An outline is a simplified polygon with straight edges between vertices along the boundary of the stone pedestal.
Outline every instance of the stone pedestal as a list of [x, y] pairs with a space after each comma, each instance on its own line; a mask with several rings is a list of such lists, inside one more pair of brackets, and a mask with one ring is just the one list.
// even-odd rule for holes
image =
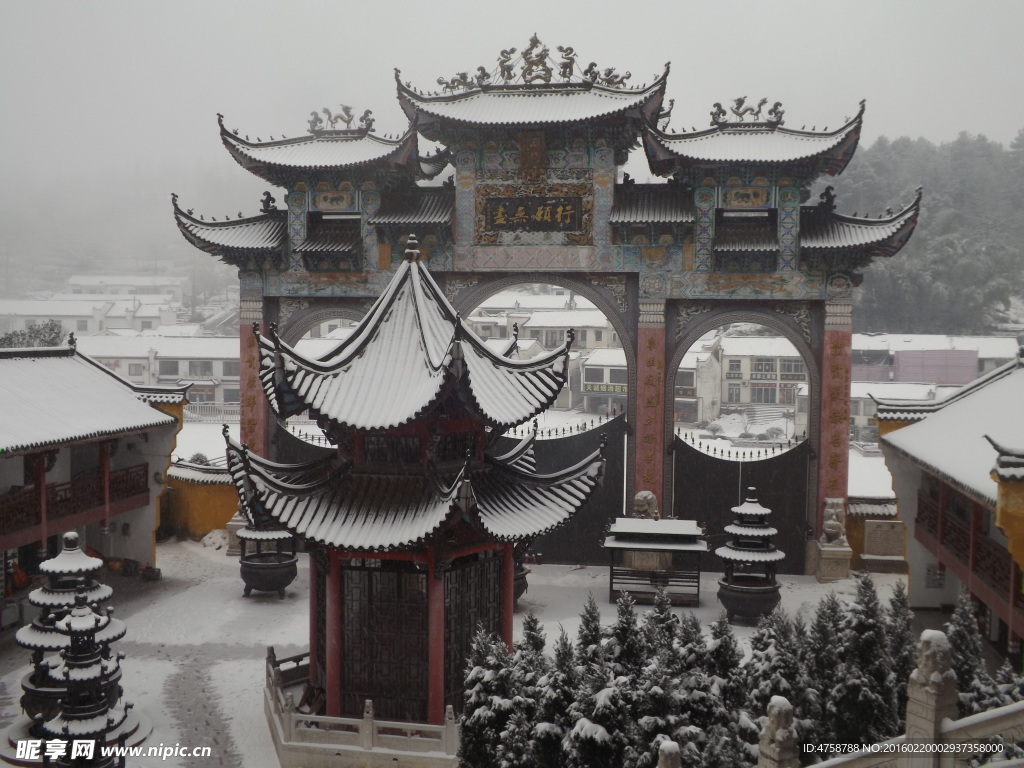
[[815, 541], [813, 547], [817, 564], [815, 574], [819, 582], [824, 583], [835, 581], [849, 577], [852, 550], [849, 546], [823, 545]]
[[237, 534], [238, 530], [245, 528], [247, 521], [245, 517], [240, 512], [236, 512], [234, 516], [229, 521], [226, 526], [228, 537], [228, 543], [226, 555], [230, 557], [239, 557], [241, 553], [240, 545]]

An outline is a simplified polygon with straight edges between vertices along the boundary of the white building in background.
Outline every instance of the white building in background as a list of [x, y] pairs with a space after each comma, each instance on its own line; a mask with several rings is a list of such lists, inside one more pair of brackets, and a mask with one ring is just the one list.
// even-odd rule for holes
[[73, 275], [66, 282], [66, 291], [72, 294], [112, 294], [125, 295], [170, 294], [176, 303], [181, 303], [185, 297], [191, 293], [191, 278], [160, 275], [141, 276], [135, 275]]
[[190, 403], [216, 402], [221, 403], [238, 403], [240, 399], [240, 346], [238, 337], [86, 336], [78, 339], [78, 349], [133, 383], [143, 385], [190, 384], [188, 399]]
[[801, 383], [807, 381], [807, 370], [805, 362], [791, 342], [780, 336], [722, 336], [721, 341], [722, 372], [721, 401], [723, 410], [749, 404], [766, 405], [796, 406], [797, 391]]
[[1017, 357], [1018, 342], [1014, 336], [958, 336], [923, 334], [852, 334], [853, 381], [931, 382], [944, 385], [963, 385]]
[[113, 329], [127, 329], [137, 331], [150, 330], [162, 325], [172, 325], [178, 320], [174, 305], [167, 303], [147, 303], [138, 298], [111, 299], [102, 297], [96, 298], [65, 300], [48, 299], [42, 300], [0, 300], [0, 334], [26, 329], [53, 320], [59, 321], [67, 332], [73, 332], [80, 337]]

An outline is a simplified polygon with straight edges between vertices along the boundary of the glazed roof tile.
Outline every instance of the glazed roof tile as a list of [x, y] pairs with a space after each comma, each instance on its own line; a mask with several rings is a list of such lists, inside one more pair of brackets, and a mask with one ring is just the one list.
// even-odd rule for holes
[[341, 341], [333, 353], [318, 360], [307, 359], [276, 337], [259, 339], [261, 381], [275, 411], [284, 416], [308, 409], [336, 424], [364, 430], [393, 428], [409, 422], [439, 399], [448, 383], [461, 390], [488, 424], [506, 429], [521, 424], [552, 404], [564, 385], [566, 357], [571, 341], [551, 352], [526, 360], [514, 360], [494, 353], [457, 314], [420, 261], [402, 261], [388, 287], [349, 337]]
[[455, 93], [431, 96], [417, 92], [398, 81], [399, 102], [411, 120], [423, 115], [469, 124], [488, 125], [515, 125], [569, 123], [594, 120], [634, 110], [648, 110], [661, 101], [657, 97], [664, 88], [664, 75], [648, 86], [638, 89], [624, 89], [589, 83], [571, 83], [520, 85], [486, 85]]
[[615, 196], [609, 220], [611, 224], [652, 223], [686, 223], [695, 221], [695, 212], [692, 195], [688, 195], [677, 187], [667, 184], [637, 184], [633, 185], [618, 185], [615, 190]]
[[424, 188], [412, 198], [386, 198], [380, 210], [368, 219], [368, 223], [376, 225], [383, 224], [447, 224], [451, 222], [454, 209], [454, 190], [446, 187]]
[[51, 447], [63, 444], [175, 425], [177, 420], [142, 401], [150, 392], [148, 399], [166, 398], [173, 402], [181, 402], [186, 388], [137, 387], [100, 364], [68, 347], [0, 350], [0, 453], [14, 453]]
[[769, 123], [728, 123], [697, 132], [669, 135], [650, 127], [645, 133], [644, 141], [648, 156], [658, 160], [666, 160], [674, 157], [683, 162], [700, 164], [719, 163], [755, 163], [780, 164], [837, 156], [827, 172], [834, 174], [841, 172], [852, 153], [860, 134], [864, 105], [857, 116], [835, 131], [823, 132], [796, 130]]
[[901, 212], [881, 219], [858, 218], [829, 211], [823, 206], [804, 207], [801, 212], [800, 239], [801, 249], [819, 250], [850, 248], [862, 248], [868, 246], [883, 246], [890, 240], [893, 254], [917, 224], [921, 196], [920, 191], [914, 202]]
[[416, 157], [416, 132], [410, 129], [398, 139], [388, 139], [364, 130], [319, 131], [315, 134], [264, 142], [259, 140], [253, 142], [225, 129], [223, 120], [219, 117], [222, 141], [239, 163], [254, 172], [262, 168], [274, 168], [282, 170], [299, 170], [319, 168], [345, 168], [368, 165], [387, 160], [399, 164], [406, 164]]
[[487, 467], [473, 471], [464, 468], [449, 485], [429, 474], [397, 475], [354, 473], [334, 455], [320, 462], [298, 465], [274, 464], [244, 451], [236, 442], [228, 440], [229, 467], [251, 521], [266, 516], [276, 524], [305, 539], [343, 550], [376, 552], [403, 549], [420, 544], [438, 529], [458, 507], [462, 483], [468, 483], [476, 506], [471, 511], [495, 539], [512, 541], [531, 537], [564, 523], [590, 496], [597, 486], [603, 464], [599, 451], [592, 454], [577, 465], [555, 475], [537, 476], [529, 468], [532, 462], [532, 437], [526, 438], [501, 460], [490, 459]]
[[175, 218], [179, 228], [188, 240], [199, 248], [208, 251], [213, 248], [227, 250], [261, 252], [270, 251], [278, 252], [284, 244], [286, 221], [283, 213], [269, 213], [254, 217], [216, 222], [199, 220], [178, 208], [175, 201]]

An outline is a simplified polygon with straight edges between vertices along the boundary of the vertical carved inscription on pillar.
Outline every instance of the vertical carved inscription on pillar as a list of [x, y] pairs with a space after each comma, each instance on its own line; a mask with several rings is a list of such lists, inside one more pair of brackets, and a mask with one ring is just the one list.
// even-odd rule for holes
[[652, 491], [660, 499], [662, 491], [665, 449], [664, 422], [665, 330], [663, 301], [641, 301], [637, 352], [638, 370], [637, 375], [635, 491]]
[[[832, 301], [826, 303], [826, 311], [821, 381], [822, 381], [821, 402], [818, 504], [819, 515], [824, 508], [824, 498], [845, 498], [847, 494], [849, 438], [852, 324], [852, 304], [848, 301]], [[821, 534], [822, 521], [819, 516], [816, 537]]]
[[241, 377], [240, 410], [241, 441], [257, 454], [267, 456], [266, 426], [268, 405], [259, 378], [259, 356], [257, 342], [251, 330], [253, 323], [259, 323], [263, 331], [265, 320], [263, 314], [263, 285], [262, 274], [255, 272], [243, 272], [240, 276], [240, 373]]

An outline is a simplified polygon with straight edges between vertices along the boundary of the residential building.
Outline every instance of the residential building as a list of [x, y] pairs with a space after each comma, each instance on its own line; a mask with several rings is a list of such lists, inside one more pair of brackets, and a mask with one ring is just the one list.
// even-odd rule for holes
[[122, 275], [73, 275], [66, 282], [67, 292], [74, 294], [95, 294], [102, 293], [123, 295], [172, 294], [175, 302], [180, 304], [191, 292], [191, 278], [159, 275], [142, 276]]
[[128, 558], [146, 566], [155, 564], [154, 532], [158, 525], [158, 505], [181, 417], [187, 386], [158, 387], [134, 385], [72, 347], [0, 350], [0, 553], [20, 562], [22, 569], [32, 573], [38, 560], [57, 554], [59, 533], [78, 529], [83, 544], [105, 558]]
[[977, 613], [990, 641], [1020, 665], [1020, 639], [1024, 634], [1024, 594], [1021, 570], [1024, 559], [1024, 395], [1024, 368], [1017, 358], [979, 378], [944, 399], [932, 402], [877, 399], [880, 440], [908, 532], [909, 592], [914, 607], [938, 607], [954, 604], [961, 589], [966, 589], [975, 601]]
[[764, 405], [778, 405], [796, 407], [797, 387], [807, 380], [806, 364], [793, 345], [786, 338], [775, 336], [723, 336], [721, 342], [722, 368], [721, 400], [723, 411], [749, 404]]
[[1018, 341], [1012, 336], [958, 336], [919, 334], [852, 334], [852, 381], [867, 381], [933, 382], [938, 384], [961, 386], [1017, 357]]
[[54, 300], [0, 300], [0, 334], [23, 329], [52, 320], [60, 321], [66, 331], [83, 336], [114, 329], [150, 330], [162, 325], [172, 325], [178, 320], [172, 303], [149, 303], [137, 298], [126, 298], [115, 300], [100, 297], [96, 299]]
[[82, 351], [133, 383], [141, 385], [190, 385], [189, 402], [194, 404], [211, 402], [224, 403], [240, 403], [240, 383], [239, 339], [230, 337], [89, 336], [78, 339], [78, 346]]

